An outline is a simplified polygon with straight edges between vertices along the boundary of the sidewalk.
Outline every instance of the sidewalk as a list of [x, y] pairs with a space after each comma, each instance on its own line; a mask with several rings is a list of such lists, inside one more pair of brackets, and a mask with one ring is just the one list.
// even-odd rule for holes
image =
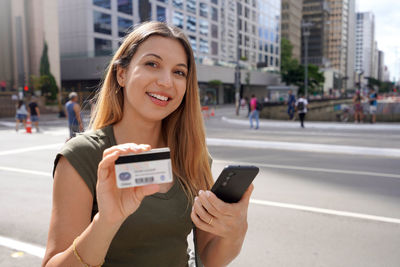
[[[305, 120], [305, 128], [318, 129], [348, 130], [389, 130], [400, 131], [400, 123], [380, 123], [378, 122], [374, 124], [366, 123], [357, 124], [352, 122], [345, 123], [335, 122], [325, 122], [309, 121]], [[240, 110], [239, 116], [236, 116], [235, 111], [235, 105], [217, 105], [215, 108], [215, 116], [225, 122], [233, 124], [249, 126], [249, 121], [247, 117], [247, 110]], [[289, 128], [298, 129], [300, 124], [299, 120], [293, 121], [285, 120], [278, 120], [264, 119], [260, 118], [260, 128]]]

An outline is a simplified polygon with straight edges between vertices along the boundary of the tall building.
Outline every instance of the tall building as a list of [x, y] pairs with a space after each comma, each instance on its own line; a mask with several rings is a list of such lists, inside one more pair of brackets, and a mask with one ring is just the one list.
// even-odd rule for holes
[[[239, 54], [241, 58], [245, 58], [250, 64], [254, 66], [254, 63], [263, 63], [270, 68], [268, 69], [279, 71], [280, 62], [280, 20], [281, 8], [279, 0], [263, 0], [259, 1], [255, 0], [247, 0], [243, 1], [237, 1], [238, 28], [239, 48]], [[235, 1], [227, 1], [231, 3]]]
[[339, 86], [343, 89], [354, 86], [354, 64], [355, 42], [354, 34], [355, 32], [355, 0], [328, 0], [330, 13], [329, 14], [329, 23], [328, 54], [330, 65], [330, 67], [337, 70], [339, 74], [339, 80], [340, 78]]
[[[305, 61], [305, 41], [308, 41], [308, 54], [307, 59], [308, 63], [316, 65], [320, 67], [325, 67], [329, 63], [328, 52], [329, 23], [329, 11], [330, 13], [328, 2], [327, 0], [303, 0], [302, 19], [302, 51], [301, 55], [302, 59], [302, 65]], [[309, 32], [309, 37], [308, 34], [303, 34]]]
[[50, 66], [50, 70], [54, 77], [59, 87], [60, 85], [60, 65], [59, 46], [57, 1], [49, 0], [23, 1], [25, 0], [2, 0], [0, 4], [0, 81], [5, 82], [8, 89], [16, 89], [21, 90], [25, 86], [30, 86], [30, 79], [31, 75], [39, 76], [40, 60], [44, 46], [45, 41], [48, 46], [48, 55]]
[[363, 72], [363, 77], [372, 77], [373, 73], [373, 68], [374, 46], [374, 35], [375, 31], [374, 26], [374, 17], [373, 13], [369, 12], [357, 12], [356, 33], [356, 44], [355, 65], [355, 70], [359, 73]]
[[281, 38], [285, 38], [290, 41], [293, 47], [292, 54], [293, 58], [297, 59], [299, 63], [301, 60], [301, 30], [302, 10], [303, 0], [282, 0], [281, 9]]
[[378, 52], [378, 75], [377, 79], [381, 81], [384, 81], [385, 63], [384, 65], [384, 52], [380, 50]]
[[[242, 0], [238, 1], [222, 0], [106, 0], [59, 0], [60, 34], [60, 45], [62, 61], [63, 84], [67, 87], [79, 87], [81, 82], [85, 80], [85, 86], [97, 84], [113, 52], [117, 50], [125, 34], [136, 24], [150, 20], [156, 20], [180, 27], [188, 37], [194, 52], [198, 66], [198, 77], [201, 89], [210, 90], [201, 84], [211, 80], [221, 80], [225, 87], [217, 94], [218, 103], [231, 101], [233, 92], [234, 67], [238, 62], [250, 72], [250, 82], [261, 88], [271, 83], [272, 78], [272, 74], [251, 71], [259, 67], [267, 67], [271, 70], [279, 70], [280, 62], [280, 0]], [[244, 73], [241, 77], [242, 84], [246, 82]]]

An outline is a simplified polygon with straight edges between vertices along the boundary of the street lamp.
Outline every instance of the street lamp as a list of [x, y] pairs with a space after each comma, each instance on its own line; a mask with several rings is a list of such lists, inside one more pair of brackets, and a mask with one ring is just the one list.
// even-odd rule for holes
[[308, 39], [310, 35], [310, 28], [312, 25], [312, 23], [303, 21], [301, 26], [303, 30], [304, 46], [304, 65], [305, 69], [304, 88], [304, 93], [306, 99], [308, 96]]

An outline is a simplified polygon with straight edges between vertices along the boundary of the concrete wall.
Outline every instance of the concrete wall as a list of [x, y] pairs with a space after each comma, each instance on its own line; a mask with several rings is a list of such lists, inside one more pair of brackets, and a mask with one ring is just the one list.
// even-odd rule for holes
[[[306, 116], [306, 120], [313, 121], [337, 121], [338, 119], [337, 115], [342, 113], [342, 111], [335, 111], [335, 106], [340, 104], [344, 104], [350, 106], [349, 117], [349, 123], [354, 121], [352, 106], [352, 100], [348, 99], [347, 100], [339, 99], [337, 100], [331, 100], [314, 102], [310, 102], [308, 112]], [[377, 122], [400, 122], [400, 103], [392, 103], [378, 102], [377, 117]], [[265, 105], [260, 115], [261, 118], [271, 119], [288, 120], [287, 105], [282, 104], [280, 105]], [[364, 103], [363, 107], [364, 109], [364, 122], [368, 122], [370, 119], [368, 112], [368, 103]]]

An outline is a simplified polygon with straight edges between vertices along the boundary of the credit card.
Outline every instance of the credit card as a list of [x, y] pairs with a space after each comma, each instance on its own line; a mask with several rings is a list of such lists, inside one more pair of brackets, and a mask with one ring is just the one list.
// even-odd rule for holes
[[115, 162], [115, 169], [117, 185], [118, 188], [123, 188], [147, 185], [150, 184], [159, 184], [171, 182], [173, 181], [170, 153], [170, 149], [167, 147], [165, 148], [159, 148], [137, 154], [131, 154], [120, 156]]

